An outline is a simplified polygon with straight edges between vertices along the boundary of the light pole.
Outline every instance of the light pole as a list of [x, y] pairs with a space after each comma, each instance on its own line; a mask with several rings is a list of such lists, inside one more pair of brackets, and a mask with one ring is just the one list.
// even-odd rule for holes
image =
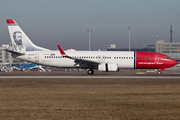
[[130, 33], [131, 27], [130, 26], [128, 27], [129, 33], [129, 52], [130, 50]]
[[87, 32], [89, 32], [89, 52], [90, 50], [90, 32], [92, 32], [92, 29], [88, 29]]

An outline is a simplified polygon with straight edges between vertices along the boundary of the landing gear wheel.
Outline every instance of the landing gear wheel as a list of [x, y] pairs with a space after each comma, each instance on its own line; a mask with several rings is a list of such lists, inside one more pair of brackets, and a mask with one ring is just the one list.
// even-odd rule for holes
[[158, 71], [159, 76], [161, 73], [161, 71]]
[[89, 74], [93, 74], [94, 72], [94, 70], [88, 70], [87, 73]]

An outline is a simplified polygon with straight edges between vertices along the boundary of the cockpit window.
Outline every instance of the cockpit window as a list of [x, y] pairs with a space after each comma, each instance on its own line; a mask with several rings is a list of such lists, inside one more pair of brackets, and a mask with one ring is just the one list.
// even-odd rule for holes
[[164, 59], [172, 59], [169, 57], [164, 57]]

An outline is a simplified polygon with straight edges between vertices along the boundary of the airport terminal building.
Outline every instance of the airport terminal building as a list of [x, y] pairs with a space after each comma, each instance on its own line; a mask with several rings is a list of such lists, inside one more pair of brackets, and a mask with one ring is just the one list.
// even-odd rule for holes
[[[142, 51], [151, 52], [155, 52], [155, 45], [148, 45], [148, 47], [144, 47], [140, 48], [140, 47], [135, 48], [131, 48], [130, 51]], [[125, 47], [121, 48], [116, 48], [116, 45], [114, 44], [110, 44], [107, 49], [107, 51], [129, 51], [129, 48], [123, 48]]]
[[18, 64], [22, 64], [27, 63], [25, 61], [17, 59], [14, 59], [11, 55], [11, 53], [9, 53], [3, 50], [4, 49], [11, 49], [12, 47], [11, 48], [11, 43], [9, 44], [2, 44], [2, 46], [0, 48], [0, 67], [2, 67], [4, 65]]
[[7, 44], [2, 44], [2, 47], [0, 47], [0, 63], [9, 63], [10, 61], [9, 62], [10, 54], [3, 50], [4, 49], [8, 48], [10, 46]]
[[164, 39], [157, 39], [156, 44], [156, 52], [158, 53], [162, 53], [167, 55], [173, 59], [179, 62], [177, 63], [180, 63], [180, 42], [164, 42]]

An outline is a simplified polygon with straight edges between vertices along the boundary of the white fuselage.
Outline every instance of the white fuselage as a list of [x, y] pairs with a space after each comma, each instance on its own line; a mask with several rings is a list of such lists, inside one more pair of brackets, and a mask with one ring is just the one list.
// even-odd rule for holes
[[[121, 51], [65, 51], [65, 53], [72, 57], [89, 60], [95, 61], [103, 63], [116, 63], [118, 66], [118, 68], [133, 68], [135, 67], [134, 54], [134, 50], [133, 52], [125, 51], [127, 52]], [[35, 63], [49, 66], [60, 67], [74, 67], [75, 63], [73, 59], [66, 58], [61, 55], [59, 51], [29, 51], [25, 52], [25, 55], [19, 56], [17, 58], [21, 59]]]

